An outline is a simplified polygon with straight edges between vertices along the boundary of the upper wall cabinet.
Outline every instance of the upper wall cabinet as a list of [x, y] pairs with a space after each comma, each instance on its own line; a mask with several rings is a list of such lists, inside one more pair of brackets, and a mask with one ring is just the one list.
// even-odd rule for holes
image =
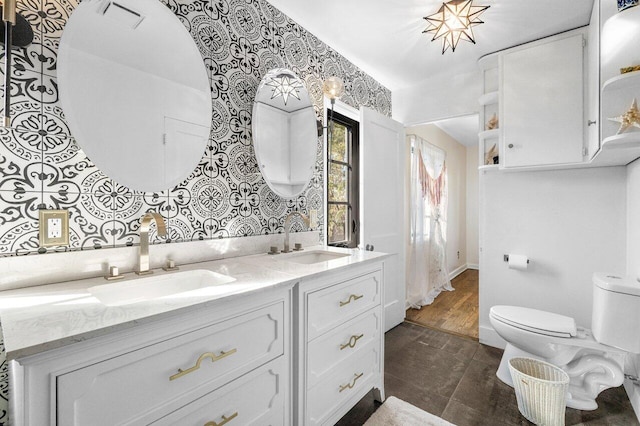
[[640, 99], [640, 71], [622, 73], [624, 68], [640, 64], [640, 7], [633, 7], [618, 13], [615, 2], [595, 0], [589, 26], [550, 37], [485, 56], [478, 62], [484, 77], [484, 93], [480, 98], [480, 113], [484, 123], [479, 132], [481, 164], [506, 170], [520, 170], [589, 167], [625, 165], [640, 157], [640, 130], [621, 128], [619, 120], [630, 108], [634, 99]]
[[585, 126], [584, 36], [582, 31], [566, 33], [505, 51], [499, 58], [500, 76], [500, 121], [502, 161], [503, 167], [522, 167], [577, 163], [583, 162]]
[[[587, 66], [586, 29], [579, 29], [549, 37], [485, 56], [479, 62], [484, 81], [484, 93], [479, 99], [481, 116], [484, 124], [479, 133], [481, 164], [504, 169], [521, 170], [535, 168], [573, 167], [586, 161], [588, 123], [598, 116], [597, 109], [592, 111], [587, 90], [589, 83], [597, 81]], [[594, 137], [597, 144], [599, 136], [596, 130]], [[598, 93], [597, 84], [594, 93]], [[593, 104], [597, 106], [597, 99]]]

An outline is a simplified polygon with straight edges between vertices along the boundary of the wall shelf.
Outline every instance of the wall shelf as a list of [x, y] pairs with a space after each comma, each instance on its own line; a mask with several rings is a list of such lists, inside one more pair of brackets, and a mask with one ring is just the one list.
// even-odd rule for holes
[[499, 100], [499, 93], [498, 91], [494, 91], [485, 94], [480, 97], [478, 101], [481, 107], [482, 106], [497, 104]]
[[501, 129], [494, 129], [490, 130], [486, 130], [481, 132], [479, 132], [478, 136], [481, 141], [483, 141], [489, 139], [498, 139], [499, 137], [499, 130]]
[[603, 85], [602, 91], [604, 92], [630, 88], [636, 86], [640, 86], [640, 71], [633, 72], [622, 74], [611, 78], [606, 81]]
[[492, 165], [487, 165], [479, 166], [478, 169], [480, 171], [489, 171], [498, 170], [499, 168], [499, 164], [490, 164]]
[[626, 165], [640, 157], [640, 131], [633, 131], [608, 137], [603, 140], [600, 151], [594, 157], [590, 164], [592, 166], [605, 166]]

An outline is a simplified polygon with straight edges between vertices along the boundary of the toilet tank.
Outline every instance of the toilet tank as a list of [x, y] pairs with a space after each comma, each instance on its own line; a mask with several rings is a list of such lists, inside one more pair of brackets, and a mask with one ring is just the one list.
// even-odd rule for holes
[[594, 293], [593, 302], [592, 327], [593, 336], [598, 342], [634, 353], [640, 353], [640, 282], [634, 277], [620, 277], [612, 274], [596, 273], [593, 276], [593, 289]]

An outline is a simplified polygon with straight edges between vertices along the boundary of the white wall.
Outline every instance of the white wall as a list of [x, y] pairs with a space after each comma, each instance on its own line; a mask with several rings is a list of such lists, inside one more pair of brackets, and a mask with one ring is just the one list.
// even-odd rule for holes
[[466, 215], [466, 174], [467, 170], [466, 161], [466, 148], [435, 125], [428, 124], [406, 128], [406, 134], [414, 134], [445, 150], [447, 154], [446, 162], [448, 182], [449, 200], [447, 216], [447, 264], [450, 273], [466, 265], [466, 248], [467, 244], [466, 227], [467, 220]]
[[468, 267], [477, 269], [479, 264], [479, 208], [478, 204], [479, 194], [479, 178], [478, 165], [479, 167], [478, 144], [472, 146], [466, 147], [466, 244], [466, 261]]
[[482, 76], [479, 70], [469, 73], [460, 74], [455, 73], [434, 77], [421, 86], [394, 90], [392, 94], [393, 115], [394, 119], [408, 126], [435, 121], [442, 119], [479, 113], [478, 99], [482, 92]]
[[[640, 159], [639, 159], [627, 166], [627, 263], [627, 274], [633, 276], [640, 277]], [[627, 381], [626, 380], [625, 385], [627, 392], [637, 414], [640, 413], [640, 389]], [[630, 355], [626, 367], [627, 372], [637, 377], [640, 373], [640, 355]]]
[[[591, 327], [592, 287], [591, 277], [594, 271], [604, 271], [619, 274], [624, 273], [626, 260], [626, 184], [627, 172], [625, 167], [528, 172], [501, 172], [493, 170], [480, 174], [480, 239], [480, 341], [495, 346], [501, 346], [502, 342], [490, 326], [488, 314], [491, 306], [501, 304], [517, 305], [555, 312], [574, 317], [579, 325]], [[509, 270], [502, 256], [509, 253], [524, 254], [531, 259], [528, 271]]]

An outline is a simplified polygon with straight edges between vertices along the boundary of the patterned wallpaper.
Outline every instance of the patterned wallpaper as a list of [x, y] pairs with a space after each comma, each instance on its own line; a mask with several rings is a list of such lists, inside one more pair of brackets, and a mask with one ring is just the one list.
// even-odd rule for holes
[[[312, 183], [300, 197], [284, 200], [275, 195], [264, 182], [257, 166], [251, 142], [251, 114], [253, 98], [262, 76], [273, 67], [291, 68], [305, 81], [319, 118], [322, 110], [322, 80], [335, 74], [345, 80], [346, 93], [342, 100], [355, 107], [365, 105], [387, 115], [391, 114], [391, 95], [389, 91], [264, 0], [163, 0], [184, 24], [197, 43], [210, 78], [213, 109], [212, 128], [209, 144], [200, 162], [185, 182], [161, 192], [147, 193], [133, 191], [110, 179], [87, 158], [71, 135], [59, 102], [56, 75], [56, 52], [65, 23], [77, 3], [73, 0], [18, 0], [19, 11], [31, 24], [35, 34], [35, 41], [26, 48], [15, 50], [12, 63], [11, 106], [11, 128], [0, 128], [0, 255], [30, 254], [38, 251], [38, 208], [70, 209], [71, 248], [53, 248], [58, 251], [111, 247], [136, 244], [139, 219], [144, 212], [152, 210], [161, 213], [167, 221], [170, 242], [276, 233], [283, 232], [284, 218], [289, 211], [316, 209], [322, 214], [323, 184], [322, 139], [317, 144], [318, 159]], [[166, 242], [153, 236], [153, 243]]]

